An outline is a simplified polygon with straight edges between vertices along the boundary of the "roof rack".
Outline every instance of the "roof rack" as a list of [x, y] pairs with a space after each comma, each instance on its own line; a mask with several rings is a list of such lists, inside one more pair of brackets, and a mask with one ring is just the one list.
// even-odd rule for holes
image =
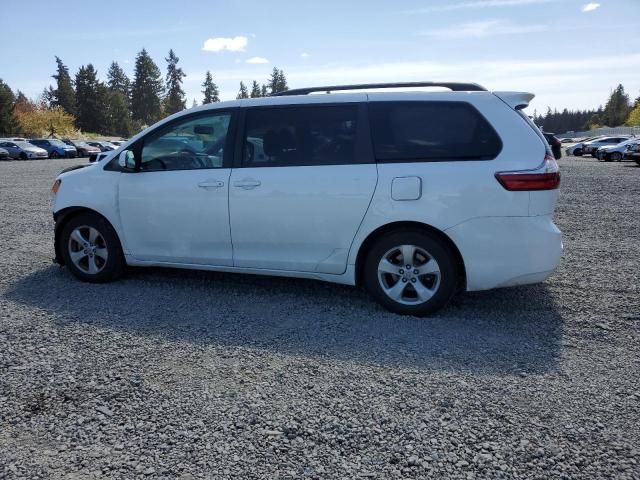
[[361, 84], [349, 85], [327, 86], [313, 87], [293, 89], [276, 93], [270, 96], [305, 95], [316, 92], [324, 92], [329, 93], [333, 91], [358, 90], [371, 89], [398, 88], [429, 87], [443, 87], [448, 88], [452, 91], [488, 91], [484, 87], [478, 84], [474, 83], [446, 82], [399, 82], [395, 83], [383, 83]]

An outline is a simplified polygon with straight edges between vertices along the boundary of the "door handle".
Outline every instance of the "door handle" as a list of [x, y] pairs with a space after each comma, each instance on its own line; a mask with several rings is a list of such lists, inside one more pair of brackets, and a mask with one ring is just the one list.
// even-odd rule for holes
[[261, 182], [257, 180], [251, 179], [242, 179], [244, 180], [234, 182], [233, 186], [247, 190], [255, 188], [261, 185]]
[[198, 187], [207, 189], [208, 188], [218, 188], [224, 186], [224, 182], [218, 180], [210, 179], [202, 182], [198, 183]]

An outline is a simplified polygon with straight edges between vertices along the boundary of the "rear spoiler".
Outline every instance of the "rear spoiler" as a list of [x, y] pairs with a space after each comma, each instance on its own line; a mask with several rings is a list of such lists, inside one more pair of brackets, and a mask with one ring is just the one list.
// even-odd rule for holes
[[526, 92], [519, 92], [502, 91], [498, 92], [492, 92], [499, 98], [504, 102], [516, 110], [520, 110], [526, 108], [530, 102], [535, 96], [534, 94]]

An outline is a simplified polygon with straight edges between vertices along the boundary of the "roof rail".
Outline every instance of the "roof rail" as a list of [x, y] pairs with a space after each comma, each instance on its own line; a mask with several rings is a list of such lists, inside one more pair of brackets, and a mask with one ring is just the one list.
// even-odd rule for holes
[[478, 84], [474, 83], [446, 82], [399, 82], [395, 83], [383, 83], [361, 84], [349, 85], [327, 86], [313, 87], [293, 89], [276, 93], [270, 96], [274, 96], [305, 95], [316, 92], [324, 92], [329, 93], [333, 91], [358, 90], [371, 89], [398, 88], [429, 87], [444, 87], [454, 91], [486, 91], [486, 88]]

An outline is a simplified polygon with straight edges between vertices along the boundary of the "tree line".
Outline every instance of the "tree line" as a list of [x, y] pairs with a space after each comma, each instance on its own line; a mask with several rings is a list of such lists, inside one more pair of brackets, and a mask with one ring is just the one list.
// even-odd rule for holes
[[[10, 87], [0, 79], [0, 134], [21, 134], [33, 136], [48, 135], [70, 135], [79, 131], [112, 136], [128, 137], [161, 119], [186, 108], [186, 96], [182, 86], [186, 73], [178, 66], [179, 58], [171, 48], [166, 59], [166, 72], [165, 77], [144, 47], [136, 56], [133, 79], [129, 79], [119, 64], [113, 61], [108, 69], [106, 81], [101, 81], [95, 68], [91, 63], [81, 66], [73, 77], [62, 60], [56, 56], [56, 72], [52, 76], [54, 84], [45, 89], [37, 99], [29, 99], [18, 89], [15, 94]], [[265, 96], [288, 89], [286, 78], [282, 70], [275, 66], [267, 83], [261, 84], [254, 80], [250, 92], [244, 82], [240, 82], [240, 87], [237, 98], [252, 98]], [[211, 71], [207, 71], [202, 86], [203, 104], [219, 102], [219, 91]]]
[[619, 84], [611, 93], [605, 105], [593, 110], [571, 110], [565, 109], [560, 112], [556, 109], [552, 111], [549, 106], [546, 112], [543, 116], [534, 111], [533, 120], [536, 125], [543, 127], [544, 131], [556, 133], [562, 133], [570, 131], [580, 131], [589, 130], [605, 126], [612, 127], [627, 125], [631, 126], [640, 125], [640, 96], [632, 103], [629, 96], [625, 91], [623, 85]]

